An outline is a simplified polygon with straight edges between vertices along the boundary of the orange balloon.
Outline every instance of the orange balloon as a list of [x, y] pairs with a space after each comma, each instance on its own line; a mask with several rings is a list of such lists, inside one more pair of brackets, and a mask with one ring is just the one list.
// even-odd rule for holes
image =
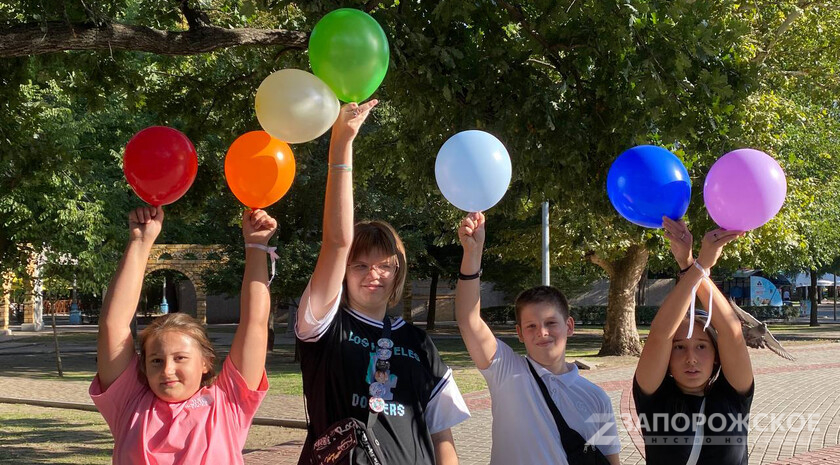
[[272, 137], [264, 131], [252, 131], [239, 136], [229, 148], [225, 160], [225, 176], [230, 190], [243, 204], [251, 208], [264, 208], [274, 203], [284, 196], [291, 186], [295, 173], [295, 162], [291, 149], [288, 144]]

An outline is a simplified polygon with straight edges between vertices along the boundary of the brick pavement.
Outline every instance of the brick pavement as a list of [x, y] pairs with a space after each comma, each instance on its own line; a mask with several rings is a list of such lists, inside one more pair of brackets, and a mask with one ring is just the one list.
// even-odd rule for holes
[[[756, 380], [756, 393], [753, 402], [749, 441], [750, 465], [766, 464], [773, 465], [836, 464], [840, 463], [840, 399], [836, 394], [840, 385], [840, 344], [829, 343], [812, 345], [792, 345], [791, 350], [798, 358], [798, 362], [790, 362], [765, 351], [751, 350]], [[467, 395], [466, 399], [472, 414], [471, 419], [453, 429], [461, 463], [465, 465], [488, 463], [491, 440], [490, 427], [492, 420], [489, 394], [486, 390]], [[612, 401], [616, 414], [632, 414], [634, 410], [631, 393], [631, 383], [634, 367], [618, 368], [583, 372], [586, 377], [605, 389]], [[644, 464], [641, 437], [632, 426], [619, 422], [619, 433], [622, 446], [620, 456], [622, 465]], [[266, 463], [295, 464], [300, 444], [286, 444], [277, 447], [269, 461], [261, 451], [246, 455], [246, 463], [254, 465]], [[809, 431], [805, 426], [808, 415], [815, 415], [816, 431]], [[773, 415], [782, 422], [780, 427], [774, 427], [771, 420]], [[789, 421], [793, 428], [783, 426]]]
[[[840, 463], [840, 399], [836, 394], [840, 388], [840, 344], [834, 343], [794, 344], [789, 348], [798, 358], [798, 362], [789, 362], [764, 351], [751, 351], [756, 379], [756, 394], [753, 402], [749, 441], [750, 464], [789, 465]], [[462, 465], [485, 464], [489, 461], [491, 415], [489, 395], [486, 390], [465, 395], [473, 418], [453, 429]], [[0, 372], [0, 396], [31, 398], [90, 403], [87, 393], [88, 381], [63, 381], [35, 379], [29, 376], [12, 376]], [[610, 395], [616, 414], [632, 414], [630, 389], [633, 366], [585, 371], [584, 376], [601, 386]], [[292, 440], [270, 448], [245, 454], [248, 465], [275, 464], [296, 464], [301, 440]], [[302, 399], [298, 396], [270, 394], [257, 415], [269, 417], [303, 418]], [[644, 464], [644, 459], [638, 448], [641, 444], [640, 436], [619, 421], [622, 464]], [[786, 421], [803, 424], [805, 416], [816, 414], [816, 430], [810, 431], [806, 428], [778, 428], [771, 425], [773, 413]], [[25, 363], [26, 354], [5, 355], [0, 345], [0, 367], [4, 365], [3, 358], [14, 357], [18, 363]]]

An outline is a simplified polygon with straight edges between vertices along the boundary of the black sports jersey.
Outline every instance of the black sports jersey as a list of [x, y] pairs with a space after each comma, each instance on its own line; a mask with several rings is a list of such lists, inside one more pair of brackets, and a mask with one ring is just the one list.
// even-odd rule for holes
[[[340, 308], [331, 322], [320, 333], [300, 342], [300, 352], [304, 391], [310, 422], [310, 426], [299, 464], [310, 465], [313, 440], [323, 434], [333, 422], [352, 416], [366, 423], [368, 416], [369, 389], [374, 380], [377, 343], [382, 334], [382, 321], [376, 321], [348, 308]], [[392, 319], [391, 339], [393, 343], [389, 377], [385, 384], [388, 390], [381, 396], [385, 401], [385, 410], [379, 414], [373, 430], [388, 464], [435, 464], [434, 448], [428, 426], [424, 416], [431, 401], [443, 391], [451, 376], [451, 371], [441, 359], [434, 344], [425, 332], [400, 318]]]

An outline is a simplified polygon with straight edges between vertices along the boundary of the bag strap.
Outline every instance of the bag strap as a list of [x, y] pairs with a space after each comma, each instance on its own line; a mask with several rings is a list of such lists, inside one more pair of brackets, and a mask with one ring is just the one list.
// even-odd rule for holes
[[[686, 465], [696, 465], [698, 461], [704, 439], [704, 425], [695, 425], [695, 434], [691, 452]], [[705, 407], [706, 399], [704, 396], [700, 409], [700, 414], [705, 415]]]
[[[386, 315], [383, 320], [383, 325], [382, 338], [390, 339], [391, 335], [391, 319]], [[376, 422], [379, 413], [375, 412], [369, 405], [369, 413], [366, 425], [366, 427], [370, 430]]]
[[581, 450], [586, 448], [587, 444], [582, 436], [568, 425], [550, 395], [546, 386], [537, 373], [529, 359], [526, 359], [530, 370], [533, 377], [536, 381], [549, 408], [554, 418], [556, 424], [559, 431], [562, 445], [568, 457], [570, 451]]
[[[308, 433], [314, 435], [314, 433], [310, 419], [308, 415], [308, 409], [307, 398], [305, 389], [302, 396], [303, 397], [304, 407], [304, 412], [306, 427]], [[299, 346], [302, 342], [295, 336], [296, 352], [299, 350]]]

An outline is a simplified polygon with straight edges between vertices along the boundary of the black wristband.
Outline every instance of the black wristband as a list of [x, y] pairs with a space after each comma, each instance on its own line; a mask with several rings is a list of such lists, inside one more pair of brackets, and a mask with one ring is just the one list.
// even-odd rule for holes
[[690, 264], [685, 268], [681, 270], [680, 270], [679, 274], [681, 275], [685, 273], [691, 269], [694, 265], [693, 261], [691, 264]]
[[459, 271], [458, 275], [458, 279], [461, 280], [472, 280], [477, 279], [481, 276], [483, 269], [484, 268], [480, 268], [478, 272], [474, 274], [470, 275], [466, 275], [462, 273]]

